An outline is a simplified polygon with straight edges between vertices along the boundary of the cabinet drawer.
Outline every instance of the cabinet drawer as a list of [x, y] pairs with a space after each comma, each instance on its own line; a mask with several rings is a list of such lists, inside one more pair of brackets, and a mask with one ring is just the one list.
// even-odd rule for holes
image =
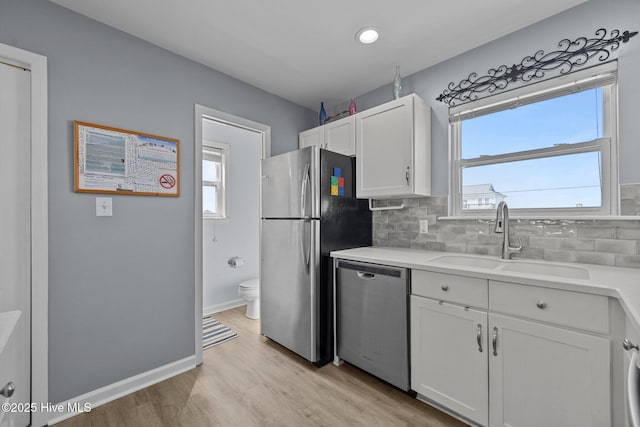
[[467, 306], [472, 306], [482, 308], [488, 308], [488, 284], [487, 280], [483, 279], [440, 273], [418, 270], [412, 270], [411, 285], [412, 294], [455, 303]]
[[561, 290], [494, 281], [489, 281], [489, 307], [491, 311], [505, 313], [570, 327], [602, 333], [609, 333], [609, 319], [608, 298], [604, 296]]

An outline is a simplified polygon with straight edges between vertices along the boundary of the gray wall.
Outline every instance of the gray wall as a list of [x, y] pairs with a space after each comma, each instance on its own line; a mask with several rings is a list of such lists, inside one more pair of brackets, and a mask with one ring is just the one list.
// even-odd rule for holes
[[[297, 148], [297, 133], [314, 121], [315, 113], [44, 0], [0, 0], [0, 42], [47, 56], [49, 67], [49, 187], [50, 266], [49, 297], [49, 394], [51, 402], [59, 402], [194, 354], [194, 149], [194, 103], [200, 104], [272, 126], [272, 153], [276, 154]], [[95, 217], [95, 195], [73, 193], [72, 120], [86, 121], [180, 139], [180, 198], [113, 196], [114, 217]]]
[[[403, 94], [415, 93], [422, 97], [432, 108], [432, 195], [448, 195], [448, 110], [445, 104], [434, 100], [451, 81], [458, 82], [473, 72], [483, 75], [488, 69], [520, 62], [524, 56], [531, 55], [541, 49], [547, 52], [552, 51], [560, 40], [565, 38], [574, 39], [581, 36], [593, 36], [598, 28], [640, 31], [640, 2], [636, 0], [591, 0], [586, 3], [434, 66], [403, 78]], [[640, 84], [640, 34], [616, 51], [619, 59], [619, 130], [620, 184], [640, 183], [640, 168], [636, 167], [640, 155]], [[391, 81], [394, 76], [390, 73], [389, 84], [356, 98], [359, 112], [393, 99]], [[442, 37], [453, 37], [460, 36], [452, 26], [452, 33]], [[347, 108], [348, 102], [332, 110], [340, 111]]]
[[[259, 276], [259, 239], [260, 161], [262, 154], [262, 139], [259, 133], [209, 121], [203, 127], [203, 139], [229, 144], [230, 150], [228, 162], [226, 187], [228, 191], [227, 208], [228, 219], [222, 220], [203, 219], [203, 305], [205, 314], [214, 310], [218, 311], [231, 304], [243, 303], [237, 292], [239, 283]], [[228, 259], [236, 256], [246, 261], [243, 267], [229, 268]]]

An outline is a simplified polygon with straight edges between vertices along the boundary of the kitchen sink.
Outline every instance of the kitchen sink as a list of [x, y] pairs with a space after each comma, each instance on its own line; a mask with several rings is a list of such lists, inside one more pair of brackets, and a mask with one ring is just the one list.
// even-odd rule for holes
[[547, 264], [539, 262], [513, 261], [506, 263], [500, 269], [504, 271], [515, 272], [548, 276], [552, 276], [564, 278], [579, 279], [589, 279], [589, 273], [587, 269], [580, 267], [564, 266], [551, 264]]
[[476, 257], [460, 255], [447, 255], [436, 258], [432, 260], [433, 262], [451, 265], [470, 267], [493, 269], [501, 265], [502, 261]]

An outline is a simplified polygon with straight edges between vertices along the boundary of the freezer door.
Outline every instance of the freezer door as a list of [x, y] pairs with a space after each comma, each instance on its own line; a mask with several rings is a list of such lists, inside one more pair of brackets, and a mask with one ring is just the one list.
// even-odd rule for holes
[[315, 362], [319, 359], [318, 347], [318, 266], [319, 262], [318, 235], [318, 220], [266, 220], [262, 221], [260, 289], [260, 302], [262, 334], [300, 355], [310, 361]]
[[319, 147], [309, 147], [275, 156], [262, 160], [262, 218], [317, 218], [319, 214], [319, 198], [317, 193], [319, 172]]

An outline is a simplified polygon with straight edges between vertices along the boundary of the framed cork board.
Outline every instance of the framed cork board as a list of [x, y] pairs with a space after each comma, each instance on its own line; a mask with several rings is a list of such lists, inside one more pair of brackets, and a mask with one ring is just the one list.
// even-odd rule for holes
[[74, 192], [162, 196], [179, 196], [179, 140], [170, 138], [78, 121], [74, 121]]

